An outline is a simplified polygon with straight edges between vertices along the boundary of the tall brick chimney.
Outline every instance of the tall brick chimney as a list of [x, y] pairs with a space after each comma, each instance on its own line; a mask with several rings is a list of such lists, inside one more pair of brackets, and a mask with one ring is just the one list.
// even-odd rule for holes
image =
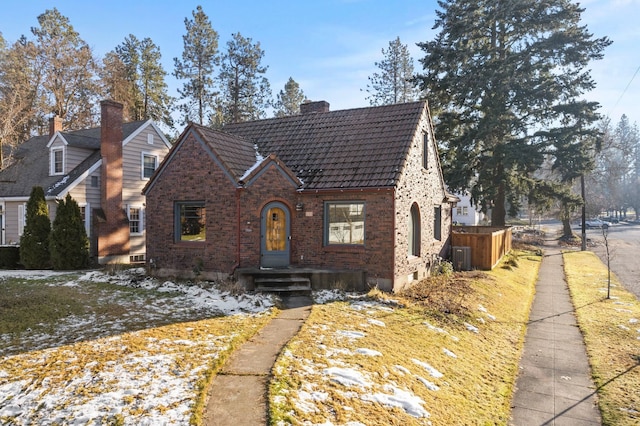
[[300, 111], [302, 115], [314, 113], [320, 113], [329, 112], [330, 103], [323, 101], [316, 101], [314, 102], [310, 101], [306, 101], [300, 105]]
[[55, 133], [59, 131], [62, 131], [62, 118], [58, 116], [54, 116], [49, 119], [49, 138], [52, 138]]
[[122, 202], [123, 176], [123, 133], [122, 129], [123, 119], [123, 104], [104, 99], [101, 103], [101, 132], [100, 149], [102, 162], [101, 175], [101, 207], [97, 214], [98, 259], [100, 264], [111, 263], [128, 263], [130, 247], [129, 232], [129, 221]]

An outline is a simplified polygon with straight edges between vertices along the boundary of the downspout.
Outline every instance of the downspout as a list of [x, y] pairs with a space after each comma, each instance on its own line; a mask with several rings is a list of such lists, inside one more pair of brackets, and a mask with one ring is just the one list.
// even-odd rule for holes
[[236, 251], [236, 261], [232, 269], [231, 275], [234, 275], [236, 270], [240, 266], [241, 246], [240, 248], [241, 240], [241, 213], [240, 209], [241, 205], [241, 199], [240, 195], [243, 188], [239, 185], [236, 189], [236, 212], [237, 216], [236, 243], [237, 244]]
[[396, 224], [397, 202], [397, 196], [396, 198], [397, 187], [394, 186], [392, 192], [393, 207], [392, 217], [391, 236], [391, 240], [393, 243], [393, 254], [391, 262], [392, 279], [391, 288], [391, 292], [393, 293], [395, 288], [396, 280], [396, 252], [397, 248], [396, 239]]

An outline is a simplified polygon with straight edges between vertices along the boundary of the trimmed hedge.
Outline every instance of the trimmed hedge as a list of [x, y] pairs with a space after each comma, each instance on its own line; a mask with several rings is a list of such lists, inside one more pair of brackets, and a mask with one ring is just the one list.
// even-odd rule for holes
[[20, 259], [19, 246], [0, 246], [0, 269], [16, 269], [20, 267], [19, 261]]

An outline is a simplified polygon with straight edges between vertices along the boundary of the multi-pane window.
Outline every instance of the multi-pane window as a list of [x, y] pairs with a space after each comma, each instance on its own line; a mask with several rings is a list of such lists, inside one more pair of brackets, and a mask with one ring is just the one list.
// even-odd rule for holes
[[148, 154], [143, 154], [142, 157], [142, 178], [146, 179], [151, 178], [157, 167], [157, 156]]
[[466, 206], [462, 206], [464, 207], [457, 207], [456, 210], [457, 215], [467, 216], [468, 214], [468, 207]]
[[141, 213], [141, 209], [137, 207], [129, 207], [129, 216], [130, 234], [139, 234], [142, 232]]
[[206, 210], [204, 201], [193, 201], [189, 202], [177, 202], [175, 205], [175, 217], [176, 241], [184, 241], [197, 242], [206, 240]]
[[325, 202], [325, 220], [324, 239], [325, 245], [363, 245], [365, 237], [364, 226], [365, 222], [364, 207], [364, 202]]
[[51, 168], [52, 174], [64, 174], [64, 154], [63, 149], [56, 149], [52, 151], [52, 161]]

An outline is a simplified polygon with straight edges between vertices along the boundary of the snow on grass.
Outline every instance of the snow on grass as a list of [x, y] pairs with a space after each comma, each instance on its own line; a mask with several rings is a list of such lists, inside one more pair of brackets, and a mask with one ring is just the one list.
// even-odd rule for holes
[[418, 365], [428, 372], [433, 378], [442, 378], [444, 375], [436, 369], [429, 364], [425, 362], [416, 359], [412, 359], [413, 362], [417, 365]]
[[382, 353], [378, 351], [370, 349], [364, 348], [359, 348], [357, 349], [356, 349], [355, 353], [367, 356], [382, 356]]
[[426, 402], [410, 392], [402, 390], [392, 385], [388, 384], [384, 386], [384, 390], [389, 393], [376, 392], [370, 395], [363, 395], [362, 400], [374, 401], [386, 406], [403, 408], [409, 415], [419, 418], [426, 417], [427, 419], [431, 415], [422, 407]]
[[464, 325], [466, 328], [468, 330], [474, 333], [479, 333], [479, 329], [471, 324], [470, 324], [466, 322], [465, 321]]
[[353, 386], [357, 386], [363, 388], [371, 387], [372, 385], [371, 381], [366, 378], [364, 374], [356, 369], [352, 368], [329, 367], [329, 368], [324, 369], [323, 374], [327, 375], [334, 381], [348, 387]]
[[[147, 278], [142, 268], [110, 274], [94, 271], [79, 273], [44, 271], [0, 271], [0, 277], [30, 280], [50, 280], [46, 285], [76, 287], [81, 291], [86, 285], [111, 284], [122, 287], [93, 288], [99, 303], [119, 306], [118, 316], [95, 312], [79, 315], [70, 315], [41, 330], [24, 332], [19, 335], [0, 334], [0, 421], [16, 425], [39, 424], [103, 424], [120, 423], [142, 425], [171, 424], [188, 424], [200, 389], [198, 384], [222, 351], [228, 351], [240, 328], [253, 323], [252, 317], [269, 311], [276, 301], [268, 295], [233, 295], [218, 289], [213, 283], [185, 284]], [[124, 287], [140, 289], [133, 292], [124, 292]], [[228, 335], [211, 330], [229, 329]], [[194, 320], [199, 321], [186, 327], [184, 321]], [[149, 325], [156, 322], [169, 325], [160, 327]]]

